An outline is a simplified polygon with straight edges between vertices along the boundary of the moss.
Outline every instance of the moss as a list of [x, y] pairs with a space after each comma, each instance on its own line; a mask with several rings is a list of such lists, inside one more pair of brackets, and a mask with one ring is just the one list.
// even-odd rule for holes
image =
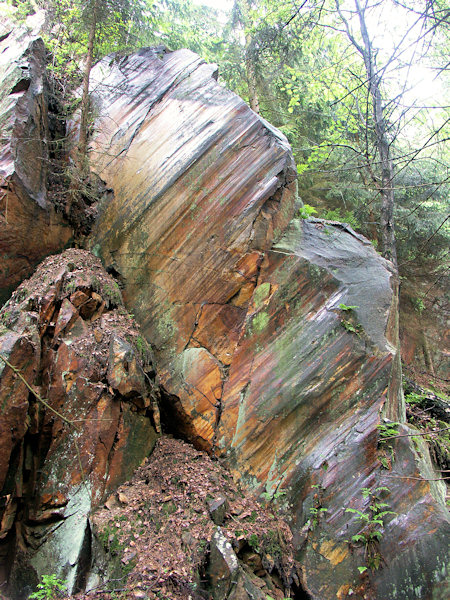
[[308, 266], [308, 274], [311, 281], [315, 284], [319, 284], [325, 274], [325, 270], [320, 268], [320, 267], [311, 263]]
[[113, 282], [111, 286], [107, 284], [104, 285], [100, 293], [106, 298], [106, 302], [108, 307], [113, 306], [120, 306], [122, 303], [122, 299], [120, 289], [117, 283]]
[[260, 308], [264, 301], [266, 300], [270, 293], [270, 287], [271, 287], [269, 282], [265, 282], [255, 288], [253, 295], [253, 301], [256, 308]]
[[152, 353], [150, 345], [147, 341], [143, 336], [139, 335], [134, 342], [140, 358], [144, 365], [150, 364], [152, 361]]
[[254, 316], [252, 321], [251, 326], [252, 333], [260, 333], [266, 328], [269, 323], [270, 319], [268, 313], [263, 311]]

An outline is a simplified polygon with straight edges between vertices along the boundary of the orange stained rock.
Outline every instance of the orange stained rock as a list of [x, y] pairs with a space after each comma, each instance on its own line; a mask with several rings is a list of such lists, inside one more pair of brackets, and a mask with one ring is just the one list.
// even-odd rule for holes
[[200, 314], [197, 325], [193, 333], [192, 337], [195, 342], [195, 346], [203, 346], [223, 364], [230, 365], [237, 344], [240, 336], [242, 324], [245, 317], [245, 311], [238, 307], [230, 305], [212, 305], [204, 305], [200, 310]]
[[187, 348], [172, 366], [172, 372], [162, 373], [161, 382], [166, 390], [180, 399], [180, 404], [187, 420], [191, 423], [193, 437], [201, 438], [203, 446], [211, 449], [215, 433], [219, 402], [222, 394], [222, 377], [220, 365], [216, 359], [205, 348]]

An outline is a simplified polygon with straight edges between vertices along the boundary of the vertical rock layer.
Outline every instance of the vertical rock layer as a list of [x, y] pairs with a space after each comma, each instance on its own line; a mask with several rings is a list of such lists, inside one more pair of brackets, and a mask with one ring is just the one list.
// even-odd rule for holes
[[[123, 280], [126, 301], [156, 345], [156, 358], [165, 395], [161, 414], [200, 447], [223, 456], [247, 488], [285, 499], [292, 512], [298, 555], [302, 562], [304, 591], [317, 600], [336, 598], [444, 598], [448, 524], [443, 495], [423, 446], [405, 436], [383, 442], [380, 427], [405, 420], [400, 385], [396, 285], [388, 263], [379, 257], [368, 242], [343, 225], [315, 220], [289, 223], [295, 206], [294, 170], [290, 151], [284, 138], [245, 106], [241, 100], [215, 83], [213, 70], [188, 51], [143, 50], [133, 57], [100, 63], [94, 70], [93, 92], [98, 117], [92, 143], [92, 167], [113, 193], [103, 202], [89, 245]], [[364, 519], [372, 514], [377, 495], [383, 495], [384, 523], [364, 526]], [[381, 528], [373, 544], [361, 543], [377, 525]], [[405, 425], [392, 425], [400, 436], [410, 433]]]
[[47, 197], [47, 177], [49, 162], [49, 138], [45, 79], [46, 51], [43, 41], [35, 36], [32, 31], [5, 23], [0, 42], [0, 133], [1, 140], [0, 151], [0, 303], [7, 299], [13, 289], [26, 277], [30, 275], [38, 262], [45, 256], [62, 249], [71, 237], [71, 230], [55, 212]]

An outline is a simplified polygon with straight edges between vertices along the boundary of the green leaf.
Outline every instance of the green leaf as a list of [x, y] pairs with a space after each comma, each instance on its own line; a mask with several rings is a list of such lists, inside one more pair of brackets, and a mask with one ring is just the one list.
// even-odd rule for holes
[[348, 312], [356, 309], [360, 307], [356, 305], [352, 306], [349, 306], [343, 303], [340, 303], [338, 306], [339, 309]]
[[358, 566], [358, 570], [360, 574], [362, 574], [366, 572], [367, 571], [367, 567], [363, 566]]

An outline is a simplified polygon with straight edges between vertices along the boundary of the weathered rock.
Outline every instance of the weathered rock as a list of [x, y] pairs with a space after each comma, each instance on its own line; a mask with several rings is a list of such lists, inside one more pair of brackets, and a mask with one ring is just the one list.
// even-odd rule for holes
[[[385, 501], [396, 515], [388, 515], [378, 550], [384, 567], [365, 576], [362, 598], [428, 598], [433, 582], [443, 581], [448, 546], [444, 540], [450, 530], [442, 491], [426, 479], [437, 479], [425, 457], [419, 460], [406, 437], [393, 444], [396, 455], [391, 472], [380, 466], [379, 427], [383, 413], [393, 420], [405, 420], [398, 385], [398, 357], [396, 348], [395, 291], [388, 263], [379, 257], [368, 242], [344, 226], [313, 220], [307, 222], [293, 221], [282, 240], [265, 257], [237, 350], [232, 360], [222, 399], [222, 414], [217, 437], [218, 448], [241, 479], [276, 496], [281, 485], [294, 514], [294, 529], [304, 576], [304, 586], [314, 599], [345, 597], [362, 584], [356, 567], [367, 565], [363, 547], [351, 547], [347, 540], [362, 530], [361, 522], [344, 509], [353, 507], [371, 515], [362, 489], [389, 488]], [[423, 565], [423, 572], [417, 573], [416, 564]], [[400, 554], [399, 547], [409, 549]]]
[[212, 595], [214, 600], [226, 600], [228, 595], [236, 581], [239, 570], [239, 564], [236, 556], [230, 543], [224, 535], [220, 527], [217, 527], [213, 535], [210, 546], [210, 559], [208, 572]]
[[117, 61], [105, 58], [92, 72], [92, 89], [99, 116], [91, 145], [93, 169], [115, 196], [102, 204], [89, 244], [107, 265], [119, 272], [125, 284], [126, 302], [143, 326], [143, 331], [155, 344], [161, 381], [168, 392], [179, 398], [181, 412], [190, 418], [198, 446], [211, 449], [226, 366], [230, 364], [264, 251], [277, 239], [293, 214], [295, 201], [295, 167], [286, 139], [249, 109], [242, 100], [215, 82], [215, 67], [204, 63], [198, 56], [187, 50], [165, 53], [145, 48], [135, 55]]
[[72, 234], [70, 229], [56, 213], [47, 198], [47, 175], [49, 159], [49, 139], [45, 77], [46, 59], [46, 50], [42, 39], [36, 37], [36, 31], [42, 23], [34, 23], [34, 29], [9, 25], [4, 21], [0, 51], [0, 130], [1, 135], [0, 156], [0, 303], [4, 302], [11, 292], [23, 279], [31, 274], [35, 266], [44, 256], [60, 250], [67, 244]]
[[[156, 344], [156, 357], [167, 403], [166, 420], [173, 410], [181, 432], [199, 447], [223, 455], [246, 486], [277, 498], [281, 491], [292, 508], [299, 556], [303, 562], [303, 586], [317, 600], [361, 593], [361, 597], [427, 598], [436, 590], [445, 576], [443, 569], [448, 521], [440, 488], [422, 478], [432, 468], [424, 455], [420, 460], [407, 439], [399, 442], [392, 470], [382, 468], [378, 426], [383, 418], [404, 422], [398, 342], [396, 283], [388, 263], [379, 257], [368, 242], [342, 224], [294, 221], [280, 240], [294, 208], [293, 163], [285, 140], [212, 79], [213, 70], [188, 51], [157, 55], [156, 51], [144, 50], [134, 56], [96, 66], [93, 85], [99, 116], [93, 141], [93, 169], [113, 192], [114, 198], [104, 202], [88, 245], [122, 276], [126, 301], [143, 325], [144, 331]], [[365, 560], [360, 548], [352, 548], [347, 540], [358, 530], [358, 520], [344, 508], [366, 510], [362, 489], [389, 488], [387, 503], [398, 516], [388, 515], [379, 551], [386, 563], [380, 571], [367, 572], [362, 582], [358, 569]], [[400, 560], [401, 540], [407, 540], [408, 553]], [[314, 510], [320, 515], [312, 528]]]
[[220, 496], [213, 499], [208, 502], [208, 508], [211, 518], [216, 525], [221, 525], [225, 518], [226, 513], [228, 509], [228, 503], [226, 497]]
[[421, 276], [402, 283], [402, 302], [400, 308], [400, 334], [403, 363], [413, 378], [418, 380], [424, 387], [430, 387], [430, 383], [438, 390], [446, 391], [445, 385], [450, 380], [450, 365], [449, 361], [450, 333], [446, 308], [448, 301], [449, 277], [444, 275], [436, 281], [436, 274], [431, 273]]
[[[153, 366], [143, 363], [137, 349], [139, 336], [134, 323], [121, 306], [120, 290], [95, 257], [83, 250], [68, 250], [63, 255], [47, 258], [31, 279], [24, 282], [0, 312], [0, 354], [11, 364], [16, 367], [41, 398], [33, 396], [9, 366], [0, 360], [0, 441], [1, 555], [14, 556], [10, 578], [16, 599], [26, 595], [41, 574], [55, 573], [68, 582], [69, 591], [84, 589], [88, 572], [90, 540], [89, 512], [110, 492], [129, 477], [153, 448], [157, 435], [152, 424], [155, 401], [153, 387], [143, 369], [153, 371]], [[98, 306], [103, 306], [102, 314], [98, 314]]]

